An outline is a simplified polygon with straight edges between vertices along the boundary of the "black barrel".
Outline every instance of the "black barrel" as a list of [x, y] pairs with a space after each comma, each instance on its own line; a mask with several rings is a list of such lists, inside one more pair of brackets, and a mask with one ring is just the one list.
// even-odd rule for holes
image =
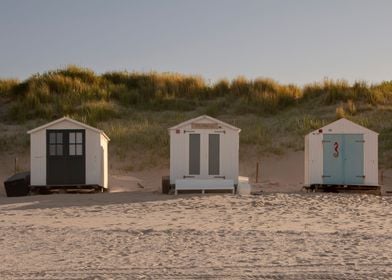
[[15, 174], [6, 180], [4, 183], [5, 188], [7, 196], [10, 197], [22, 196], [26, 196], [29, 194], [30, 176], [30, 172], [21, 172], [23, 173], [19, 173]]
[[165, 194], [169, 194], [170, 190], [170, 177], [168, 176], [163, 176], [162, 179], [162, 193]]

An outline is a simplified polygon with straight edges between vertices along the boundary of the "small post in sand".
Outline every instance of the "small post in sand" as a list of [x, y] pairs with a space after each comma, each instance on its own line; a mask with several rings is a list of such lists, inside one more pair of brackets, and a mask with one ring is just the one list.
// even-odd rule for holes
[[18, 159], [16, 156], [14, 159], [14, 173], [17, 173], [18, 169], [17, 163]]
[[259, 171], [259, 162], [256, 162], [256, 183], [258, 183]]

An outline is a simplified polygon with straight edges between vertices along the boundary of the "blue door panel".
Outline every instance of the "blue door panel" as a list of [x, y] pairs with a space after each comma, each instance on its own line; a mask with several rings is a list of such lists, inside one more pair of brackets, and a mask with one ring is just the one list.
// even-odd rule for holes
[[342, 151], [342, 147], [344, 147], [343, 142], [344, 140], [343, 135], [337, 134], [325, 134], [323, 137], [323, 184], [340, 184], [344, 179], [344, 169]]
[[344, 184], [349, 185], [364, 184], [364, 164], [363, 145], [364, 143], [362, 134], [325, 134], [323, 137], [323, 184], [336, 184], [340, 185]]
[[359, 134], [346, 134], [345, 137], [345, 184], [353, 184], [351, 185], [360, 184], [364, 184], [364, 159], [363, 146], [364, 144], [363, 135]]

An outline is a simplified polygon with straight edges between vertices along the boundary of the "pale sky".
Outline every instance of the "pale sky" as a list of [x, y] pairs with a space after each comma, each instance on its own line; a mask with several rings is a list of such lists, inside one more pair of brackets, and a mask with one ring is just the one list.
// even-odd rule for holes
[[241, 75], [248, 78], [269, 77], [281, 82], [301, 84], [329, 78], [342, 78], [352, 81], [361, 79], [370, 82], [392, 79], [392, 1], [388, 0], [248, 0], [142, 0], [138, 1], [124, 0], [69, 0], [65, 1], [49, 0], [0, 0], [0, 77], [24, 79], [34, 73], [61, 68], [71, 63], [90, 68], [98, 73], [117, 70], [173, 72], [202, 75], [206, 80], [229, 79]]

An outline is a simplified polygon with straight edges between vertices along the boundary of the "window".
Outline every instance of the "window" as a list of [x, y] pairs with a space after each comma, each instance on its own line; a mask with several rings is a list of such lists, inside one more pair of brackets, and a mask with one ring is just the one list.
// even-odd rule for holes
[[79, 156], [83, 155], [83, 136], [82, 132], [70, 132], [69, 135], [69, 155], [72, 156]]
[[209, 134], [209, 175], [219, 175], [220, 171], [220, 135], [218, 134]]
[[189, 134], [189, 174], [192, 175], [200, 175], [200, 134]]
[[49, 135], [49, 155], [52, 156], [62, 156], [63, 154], [63, 133], [59, 132], [50, 132]]

